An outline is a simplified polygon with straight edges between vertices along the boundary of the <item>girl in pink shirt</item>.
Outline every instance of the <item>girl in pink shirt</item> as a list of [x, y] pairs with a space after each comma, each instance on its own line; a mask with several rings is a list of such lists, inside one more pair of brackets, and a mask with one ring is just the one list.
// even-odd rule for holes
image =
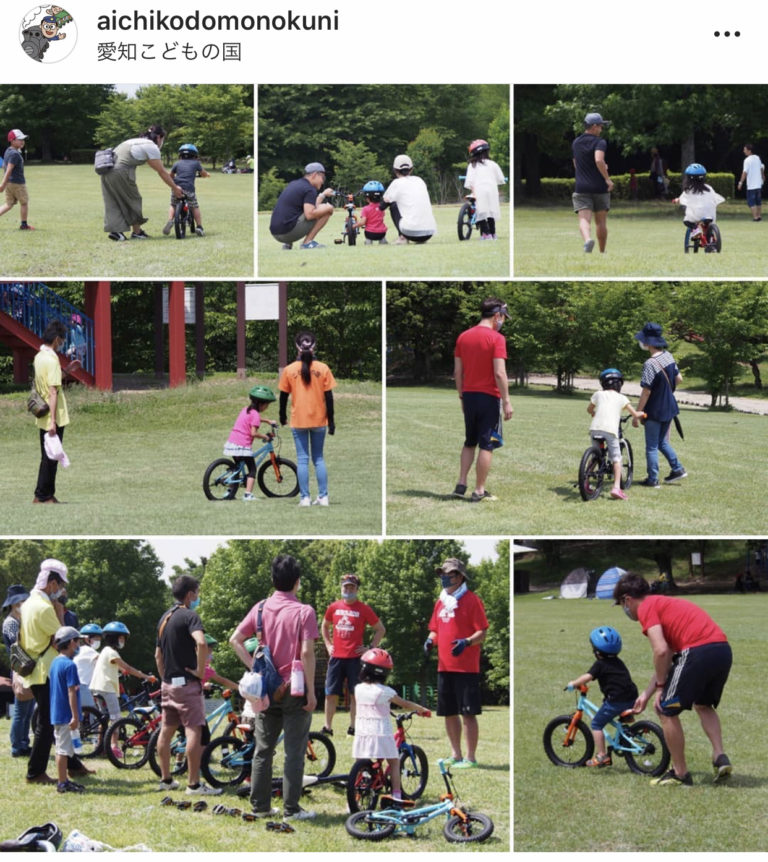
[[368, 204], [361, 209], [360, 217], [357, 221], [357, 226], [365, 229], [365, 244], [371, 245], [375, 239], [381, 244], [387, 244], [386, 235], [387, 227], [384, 220], [384, 213], [379, 207], [385, 187], [378, 181], [369, 181], [362, 187]]
[[[254, 387], [249, 393], [250, 403], [240, 411], [223, 450], [225, 456], [233, 458], [236, 465], [244, 461], [247, 468], [246, 491], [243, 498], [246, 501], [255, 501], [253, 491], [256, 475], [256, 466], [253, 454], [253, 440], [257, 438], [266, 442], [270, 437], [257, 433], [261, 423], [261, 414], [268, 407], [269, 403], [276, 400], [274, 393], [268, 387], [259, 385]], [[275, 426], [273, 422], [266, 421], [268, 425]]]

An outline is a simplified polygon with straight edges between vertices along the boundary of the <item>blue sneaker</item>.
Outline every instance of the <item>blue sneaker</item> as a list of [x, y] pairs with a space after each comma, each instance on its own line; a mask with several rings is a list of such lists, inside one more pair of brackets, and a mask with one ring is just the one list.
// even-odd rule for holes
[[300, 249], [306, 249], [325, 248], [325, 246], [321, 244], [314, 240], [300, 245]]

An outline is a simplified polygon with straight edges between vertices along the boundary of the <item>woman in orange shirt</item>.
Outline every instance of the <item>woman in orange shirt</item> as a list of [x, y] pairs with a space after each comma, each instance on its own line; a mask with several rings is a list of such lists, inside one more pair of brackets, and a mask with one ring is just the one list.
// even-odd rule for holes
[[[295, 342], [298, 353], [298, 359], [284, 368], [279, 382], [280, 396], [280, 425], [287, 425], [287, 402], [291, 396], [291, 426], [296, 447], [300, 496], [299, 506], [304, 507], [312, 505], [329, 506], [327, 472], [323, 454], [326, 432], [331, 435], [335, 433], [334, 410], [332, 390], [336, 383], [330, 368], [315, 358], [316, 344], [315, 336], [310, 331], [302, 331], [297, 334]], [[310, 456], [314, 465], [318, 487], [318, 494], [315, 500], [311, 500], [309, 486], [309, 464]]]

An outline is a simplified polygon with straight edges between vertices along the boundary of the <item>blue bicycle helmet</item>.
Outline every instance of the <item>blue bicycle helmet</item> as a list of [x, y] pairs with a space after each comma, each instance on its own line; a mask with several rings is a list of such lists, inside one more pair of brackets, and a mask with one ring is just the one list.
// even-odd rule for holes
[[382, 183], [378, 181], [367, 181], [361, 191], [373, 202], [380, 202], [385, 189]]
[[180, 155], [184, 158], [197, 157], [199, 154], [198, 150], [194, 144], [187, 143], [181, 145], [178, 150], [179, 155]]
[[589, 637], [590, 643], [595, 650], [606, 655], [618, 655], [622, 647], [622, 642], [620, 634], [613, 628], [609, 626], [602, 626], [592, 630]]
[[684, 173], [688, 176], [706, 176], [707, 172], [705, 167], [699, 163], [692, 163], [686, 167]]
[[90, 623], [83, 625], [80, 629], [80, 634], [84, 636], [88, 636], [99, 635], [103, 634], [103, 630], [98, 624], [94, 623]]
[[599, 376], [599, 380], [603, 390], [612, 389], [619, 392], [624, 382], [623, 374], [617, 368], [607, 368], [602, 371]]
[[111, 621], [104, 626], [103, 631], [104, 634], [114, 633], [117, 634], [130, 635], [130, 631], [125, 624], [119, 621]]

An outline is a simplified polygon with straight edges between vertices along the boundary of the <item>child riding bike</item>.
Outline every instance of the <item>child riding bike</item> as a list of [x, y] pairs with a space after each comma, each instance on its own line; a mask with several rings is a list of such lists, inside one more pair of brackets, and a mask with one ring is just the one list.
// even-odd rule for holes
[[719, 204], [724, 202], [725, 198], [714, 191], [712, 187], [705, 182], [707, 174], [706, 168], [698, 163], [692, 163], [685, 168], [682, 187], [683, 190], [679, 198], [673, 199], [672, 203], [685, 206], [685, 210], [683, 222], [687, 228], [691, 229], [690, 239], [701, 236], [709, 224], [716, 221], [716, 209]]
[[[201, 210], [196, 197], [195, 186], [196, 177], [206, 178], [211, 177], [209, 173], [203, 169], [196, 146], [192, 144], [184, 144], [179, 147], [179, 160], [171, 167], [170, 174], [178, 186], [182, 188], [186, 196], [188, 205], [192, 212], [196, 226], [195, 231], [199, 237], [206, 235], [202, 226]], [[175, 210], [178, 200], [172, 193], [171, 197], [168, 220], [162, 230], [164, 235], [168, 235], [173, 227]]]
[[[256, 476], [256, 465], [252, 449], [253, 440], [257, 438], [266, 441], [268, 437], [259, 433], [261, 422], [261, 414], [276, 398], [272, 390], [266, 386], [258, 385], [251, 389], [249, 393], [250, 403], [240, 411], [224, 447], [223, 454], [234, 459], [236, 465], [244, 461], [248, 471], [246, 482], [246, 491], [243, 497], [244, 501], [253, 501], [257, 499], [253, 493]], [[274, 426], [277, 424], [267, 421], [268, 425]]]
[[622, 640], [617, 630], [606, 625], [592, 629], [589, 639], [596, 660], [586, 673], [568, 683], [566, 687], [570, 690], [587, 683], [593, 679], [597, 681], [605, 700], [591, 722], [591, 728], [595, 746], [595, 756], [586, 762], [586, 766], [599, 768], [612, 765], [611, 755], [607, 754], [603, 729], [609, 721], [624, 711], [633, 709], [638, 691], [624, 663], [617, 657], [622, 647]]
[[622, 455], [619, 440], [619, 424], [622, 412], [625, 408], [637, 419], [643, 418], [644, 414], [637, 411], [632, 407], [627, 397], [621, 394], [621, 388], [624, 382], [621, 372], [615, 368], [607, 368], [600, 373], [599, 378], [602, 389], [593, 393], [586, 411], [593, 417], [590, 427], [590, 435], [594, 440], [595, 436], [605, 440], [612, 461], [614, 481], [610, 494], [614, 499], [627, 499], [627, 495], [621, 486]]

